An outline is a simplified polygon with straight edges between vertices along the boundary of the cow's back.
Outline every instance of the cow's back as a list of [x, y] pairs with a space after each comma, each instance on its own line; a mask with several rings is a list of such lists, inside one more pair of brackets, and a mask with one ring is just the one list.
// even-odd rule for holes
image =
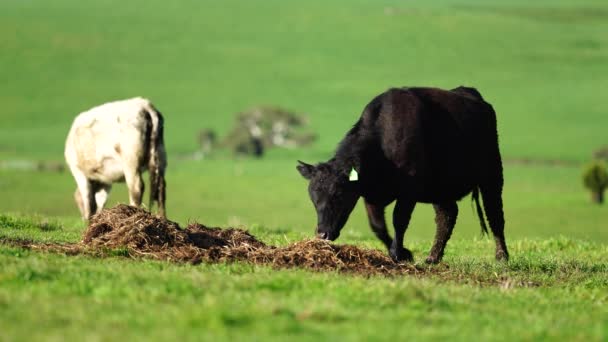
[[495, 114], [490, 105], [481, 100], [455, 92], [447, 91], [434, 88], [404, 88], [389, 90], [376, 99], [375, 112], [365, 111], [364, 116], [370, 125], [368, 129], [375, 130], [385, 157], [392, 163], [407, 187], [417, 187], [418, 192], [427, 194], [423, 197], [434, 197], [444, 194], [461, 197], [470, 191], [476, 180], [488, 146], [497, 143], [495, 137]]
[[125, 158], [134, 159], [142, 158], [145, 151], [146, 141], [150, 123], [150, 119], [144, 108], [150, 102], [146, 99], [138, 97], [131, 99], [107, 103], [93, 108], [80, 114], [75, 118], [67, 138], [65, 150], [65, 156], [68, 163], [77, 167], [88, 175], [91, 179], [95, 179], [106, 183], [118, 181], [123, 177], [123, 162]]

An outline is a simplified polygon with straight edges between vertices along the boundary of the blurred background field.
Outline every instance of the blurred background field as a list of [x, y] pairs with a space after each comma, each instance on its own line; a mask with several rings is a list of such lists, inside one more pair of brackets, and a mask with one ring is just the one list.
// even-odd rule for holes
[[[330, 339], [351, 340], [440, 340], [607, 340], [608, 290], [608, 207], [593, 204], [582, 182], [583, 165], [591, 160], [594, 150], [608, 144], [608, 119], [605, 95], [608, 85], [608, 3], [603, 0], [508, 1], [457, 0], [423, 1], [387, 0], [312, 0], [301, 2], [279, 0], [87, 1], [65, 0], [1, 0], [0, 5], [0, 242], [0, 296], [0, 340], [93, 340], [132, 339], [309, 340]], [[149, 97], [165, 116], [165, 138], [168, 154], [168, 216], [183, 226], [194, 220], [212, 226], [245, 228], [267, 243], [281, 245], [312, 236], [317, 217], [307, 194], [307, 184], [295, 169], [298, 158], [310, 163], [327, 160], [346, 131], [356, 122], [364, 106], [375, 96], [392, 86], [431, 86], [451, 88], [461, 85], [476, 87], [497, 111], [505, 174], [504, 196], [507, 240], [513, 257], [508, 265], [494, 263], [492, 238], [482, 238], [469, 196], [461, 201], [458, 222], [437, 277], [362, 278], [335, 273], [313, 273], [300, 270], [278, 270], [245, 264], [188, 265], [116, 258], [103, 259], [40, 253], [9, 245], [9, 239], [77, 243], [85, 227], [72, 198], [75, 184], [69, 172], [56, 170], [63, 162], [63, 145], [72, 120], [78, 113], [105, 102], [137, 96]], [[229, 133], [236, 113], [261, 105], [271, 105], [306, 114], [318, 139], [308, 148], [272, 149], [262, 158], [236, 157], [228, 150], [216, 150], [201, 160], [193, 159], [201, 129], [214, 129], [220, 137]], [[430, 248], [435, 228], [432, 207], [418, 205], [405, 238], [419, 264]], [[371, 248], [383, 248], [370, 231], [360, 202], [337, 242]], [[127, 202], [125, 185], [115, 185], [107, 205]], [[485, 287], [470, 279], [491, 279], [496, 286]]]
[[168, 4], [162, 1], [134, 1], [127, 3], [109, 0], [86, 3], [64, 0], [50, 2], [3, 0], [1, 19], [2, 106], [1, 157], [60, 158], [63, 140], [70, 122], [77, 113], [107, 101], [140, 95], [150, 97], [167, 116], [167, 142], [170, 154], [187, 153], [195, 146], [194, 133], [203, 126], [227, 132], [232, 114], [256, 104], [276, 104], [308, 113], [321, 139], [309, 155], [325, 158], [371, 98], [391, 86], [428, 85], [448, 88], [463, 84], [478, 87], [498, 112], [503, 151], [507, 157], [527, 157], [586, 160], [605, 136], [603, 126], [605, 119], [601, 90], [606, 86], [606, 29], [608, 13], [602, 1], [543, 1], [532, 4], [526, 1], [439, 1], [427, 6], [421, 2], [389, 1], [311, 1], [301, 4], [272, 0], [259, 2], [231, 1], [184, 1]]

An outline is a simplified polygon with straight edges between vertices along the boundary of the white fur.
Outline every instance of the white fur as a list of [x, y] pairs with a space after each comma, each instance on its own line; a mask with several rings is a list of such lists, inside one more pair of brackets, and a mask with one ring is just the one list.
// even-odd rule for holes
[[153, 127], [158, 127], [159, 115], [148, 99], [137, 97], [130, 99], [107, 103], [89, 110], [78, 115], [72, 125], [66, 141], [65, 150], [66, 161], [77, 183], [77, 188], [75, 197], [81, 211], [83, 218], [88, 219], [94, 212], [99, 212], [104, 206], [111, 188], [112, 183], [126, 181], [129, 193], [129, 204], [137, 206], [141, 205], [143, 190], [143, 182], [140, 174], [148, 168], [148, 158], [151, 150], [157, 148], [161, 161], [163, 172], [166, 165], [166, 158], [164, 146], [149, 146], [146, 152], [146, 144], [149, 139]]

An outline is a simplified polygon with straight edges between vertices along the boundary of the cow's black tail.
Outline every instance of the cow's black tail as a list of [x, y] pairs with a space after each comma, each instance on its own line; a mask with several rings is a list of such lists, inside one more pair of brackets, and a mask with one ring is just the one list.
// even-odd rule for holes
[[484, 214], [482, 208], [480, 204], [479, 195], [479, 189], [477, 186], [473, 189], [472, 196], [472, 200], [475, 202], [476, 208], [477, 213], [480, 221], [482, 233], [483, 234], [487, 235], [488, 233], [487, 226], [485, 221]]
[[164, 144], [163, 132], [164, 128], [164, 120], [162, 115], [151, 103], [146, 109], [150, 116], [152, 124], [150, 134], [148, 169], [150, 177], [150, 191], [149, 208], [152, 209], [155, 201], [158, 205], [158, 212], [162, 217], [166, 217], [165, 207], [166, 193], [165, 170], [167, 165], [166, 154]]

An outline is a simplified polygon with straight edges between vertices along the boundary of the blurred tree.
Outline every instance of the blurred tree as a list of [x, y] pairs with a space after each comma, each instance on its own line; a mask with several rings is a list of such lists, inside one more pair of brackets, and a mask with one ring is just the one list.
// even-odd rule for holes
[[306, 115], [293, 112], [278, 107], [270, 106], [260, 106], [251, 108], [236, 115], [234, 127], [223, 140], [222, 146], [227, 147], [233, 150], [235, 154], [239, 154], [252, 155], [258, 157], [262, 157], [265, 151], [269, 148], [276, 147], [289, 149], [308, 145], [315, 141], [317, 137], [314, 133], [307, 131], [306, 127], [309, 121]]
[[592, 203], [603, 204], [604, 192], [608, 186], [608, 172], [605, 163], [601, 161], [597, 160], [587, 165], [583, 173], [583, 182], [585, 187], [591, 191], [592, 199]]
[[594, 158], [604, 160], [608, 160], [608, 146], [603, 146], [595, 150], [593, 154]]

